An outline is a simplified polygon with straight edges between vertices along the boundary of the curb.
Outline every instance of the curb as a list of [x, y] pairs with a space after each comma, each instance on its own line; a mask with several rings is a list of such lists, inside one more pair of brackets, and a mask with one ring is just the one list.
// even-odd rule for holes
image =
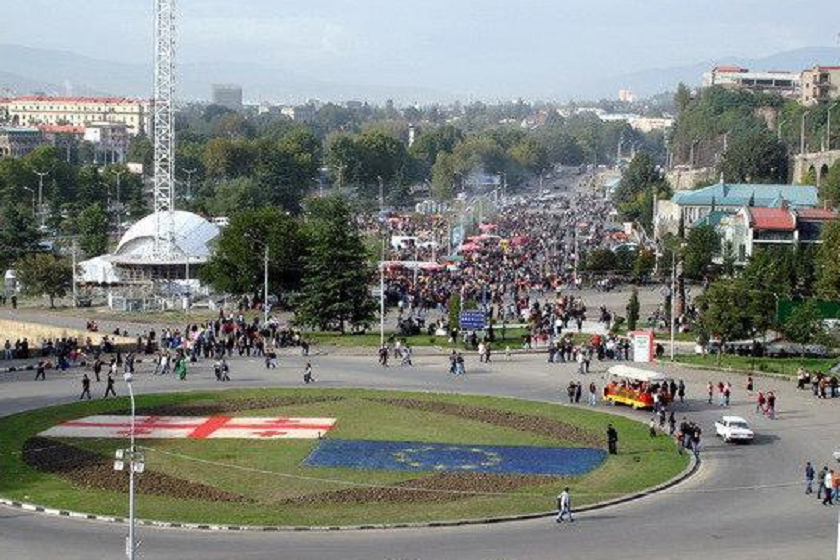
[[[328, 532], [451, 527], [474, 525], [485, 525], [550, 517], [556, 515], [556, 510], [526, 514], [497, 517], [413, 523], [371, 524], [340, 526], [264, 526], [185, 523], [140, 519], [135, 520], [138, 526], [196, 531], [229, 532]], [[689, 454], [690, 464], [679, 474], [662, 484], [622, 497], [576, 508], [575, 513], [594, 511], [638, 500], [676, 486], [694, 475], [699, 469], [701, 462]], [[0, 497], [0, 505], [8, 507], [52, 516], [95, 521], [124, 525], [129, 521], [123, 517], [105, 516], [46, 507]]]
[[732, 373], [744, 376], [748, 376], [768, 378], [784, 381], [796, 382], [796, 376], [769, 372], [763, 372], [756, 370], [747, 370], [732, 368], [690, 364], [692, 363], [682, 362], [676, 360], [673, 362], [665, 362], [664, 365], [675, 365], [692, 369], [707, 371], [712, 371], [728, 373]]

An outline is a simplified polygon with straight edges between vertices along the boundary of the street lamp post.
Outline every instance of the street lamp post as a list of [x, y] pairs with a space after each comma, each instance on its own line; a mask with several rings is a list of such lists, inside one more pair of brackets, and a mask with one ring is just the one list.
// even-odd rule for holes
[[43, 200], [43, 178], [49, 175], [49, 171], [44, 172], [33, 170], [33, 172], [37, 175], [39, 179], [38, 196], [38, 207], [40, 215], [40, 225], [43, 230], [45, 223], [45, 216]]
[[805, 154], [805, 127], [806, 119], [810, 112], [811, 111], [806, 111], [801, 115], [800, 138], [800, 154]]
[[122, 207], [120, 199], [121, 181], [121, 177], [126, 171], [112, 171], [116, 177], [116, 202], [115, 209], [117, 216], [117, 233], [118, 239], [121, 235], [121, 219]]
[[130, 372], [126, 372], [124, 377], [129, 393], [131, 410], [130, 425], [130, 448], [126, 450], [116, 450], [116, 459], [114, 465], [115, 470], [122, 471], [127, 467], [129, 471], [129, 524], [125, 547], [127, 560], [134, 560], [136, 552], [140, 544], [136, 539], [135, 530], [135, 474], [144, 472], [145, 460], [143, 453], [137, 450], [135, 440], [135, 426], [136, 412], [135, 399], [132, 386], [133, 376]]
[[831, 151], [831, 117], [833, 108], [840, 104], [840, 101], [836, 101], [828, 107], [827, 112], [827, 120], [825, 136], [825, 149]]
[[263, 259], [264, 263], [263, 294], [264, 298], [263, 305], [263, 311], [264, 325], [267, 325], [269, 312], [268, 307], [269, 275], [269, 263], [270, 253], [268, 244], [255, 238], [250, 232], [246, 232], [245, 236], [253, 242], [261, 246], [264, 250], [264, 255]]

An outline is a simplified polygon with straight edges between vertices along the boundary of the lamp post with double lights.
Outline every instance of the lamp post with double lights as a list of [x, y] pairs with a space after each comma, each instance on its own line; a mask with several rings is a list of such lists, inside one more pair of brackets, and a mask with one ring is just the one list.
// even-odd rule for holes
[[127, 468], [129, 472], [129, 524], [125, 547], [127, 560], [134, 560], [136, 552], [140, 545], [135, 533], [135, 475], [144, 472], [145, 466], [145, 460], [143, 452], [137, 450], [135, 439], [135, 424], [136, 414], [135, 399], [132, 386], [133, 376], [131, 372], [126, 372], [124, 377], [129, 393], [131, 410], [130, 425], [130, 448], [117, 450], [115, 455], [114, 470], [123, 471]]

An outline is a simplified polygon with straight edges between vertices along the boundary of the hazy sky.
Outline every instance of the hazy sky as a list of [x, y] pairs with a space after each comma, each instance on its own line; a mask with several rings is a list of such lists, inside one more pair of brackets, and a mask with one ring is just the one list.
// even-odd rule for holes
[[[537, 90], [547, 74], [568, 73], [576, 75], [618, 74], [641, 69], [679, 65], [732, 56], [756, 57], [805, 46], [835, 46], [840, 28], [840, 0], [292, 0], [179, 0], [179, 59], [185, 62], [203, 60], [251, 61], [287, 69], [324, 80], [387, 85], [412, 85], [466, 92], [514, 83], [521, 91]], [[86, 55], [129, 62], [151, 61], [153, 0], [4, 0], [0, 42], [70, 50]]]

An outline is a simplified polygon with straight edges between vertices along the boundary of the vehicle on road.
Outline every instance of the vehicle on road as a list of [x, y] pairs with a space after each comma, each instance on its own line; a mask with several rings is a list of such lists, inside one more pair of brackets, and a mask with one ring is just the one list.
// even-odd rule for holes
[[754, 433], [750, 428], [746, 420], [738, 416], [724, 416], [715, 423], [716, 434], [726, 442], [743, 442], [747, 443], [753, 441], [754, 437]]
[[620, 404], [631, 406], [635, 409], [654, 409], [655, 395], [665, 404], [672, 400], [672, 396], [668, 392], [671, 380], [666, 374], [634, 367], [622, 365], [617, 365], [608, 368], [609, 380], [604, 388], [604, 399], [615, 404]]

